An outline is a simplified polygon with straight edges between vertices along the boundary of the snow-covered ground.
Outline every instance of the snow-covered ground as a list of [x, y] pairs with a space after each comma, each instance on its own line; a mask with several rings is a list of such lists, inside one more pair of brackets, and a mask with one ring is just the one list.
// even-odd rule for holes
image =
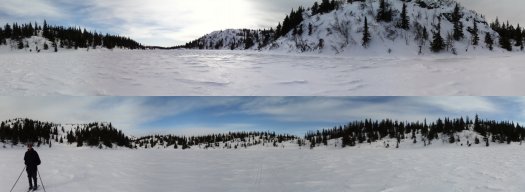
[[324, 96], [341, 95], [349, 96], [354, 95], [525, 95], [525, 89], [516, 89], [524, 79], [523, 75], [525, 54], [519, 53], [505, 53], [470, 56], [455, 56], [448, 54], [416, 56], [341, 56], [310, 54], [292, 54], [245, 51], [211, 51], [189, 50], [161, 51], [143, 51], [107, 50], [75, 51], [71, 50], [54, 53], [29, 53], [21, 51], [10, 51], [0, 52], [0, 95], [189, 95], [287, 95], [320, 95]]
[[[287, 191], [357, 191], [361, 192], [450, 191], [495, 191], [520, 192], [525, 190], [525, 165], [521, 162], [525, 152], [522, 146], [514, 145], [497, 145], [486, 148], [481, 145], [476, 145], [470, 148], [451, 145], [427, 148], [351, 148], [339, 149], [331, 148], [299, 149], [295, 148], [226, 150], [105, 150], [63, 147], [41, 148], [37, 149], [43, 162], [39, 169], [47, 191], [59, 192], [64, 191], [182, 191]], [[1, 191], [9, 191], [23, 167], [24, 148], [13, 149], [0, 149], [0, 181]], [[14, 191], [25, 191], [27, 184], [27, 178], [25, 172]]]

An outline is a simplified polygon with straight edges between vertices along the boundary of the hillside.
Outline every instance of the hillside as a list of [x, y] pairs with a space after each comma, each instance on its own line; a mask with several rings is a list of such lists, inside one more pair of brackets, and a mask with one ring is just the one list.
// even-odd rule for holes
[[0, 142], [3, 143], [3, 149], [7, 146], [16, 146], [20, 144], [25, 145], [25, 143], [30, 142], [34, 143], [38, 147], [42, 146], [65, 145], [70, 145], [80, 147], [85, 146], [102, 148], [123, 147], [131, 147], [131, 140], [120, 131], [116, 129], [109, 123], [98, 123], [98, 122], [83, 124], [60, 124], [49, 122], [34, 120], [26, 118], [16, 118], [0, 122]]
[[337, 126], [333, 128], [307, 132], [303, 138], [289, 134], [277, 134], [273, 132], [231, 132], [220, 134], [196, 135], [153, 135], [138, 137], [126, 135], [120, 130], [113, 127], [111, 123], [65, 124], [59, 124], [20, 118], [2, 121], [0, 125], [0, 141], [5, 149], [8, 145], [12, 147], [29, 142], [35, 142], [37, 146], [46, 145], [50, 147], [54, 145], [67, 145], [79, 147], [109, 148], [120, 147], [140, 149], [233, 149], [252, 148], [313, 148], [320, 147], [337, 148], [369, 146], [375, 148], [423, 147], [446, 144], [469, 147], [474, 146], [489, 146], [493, 144], [501, 144], [522, 143], [525, 138], [525, 129], [518, 124], [507, 121], [481, 120], [476, 115], [475, 119], [451, 118], [438, 119], [434, 122], [420, 121], [413, 122], [405, 121], [394, 121], [389, 119], [377, 120], [366, 119], [361, 121], [354, 121], [344, 125]]
[[56, 52], [60, 50], [83, 49], [101, 49], [99, 48], [112, 49], [116, 48], [123, 49], [143, 49], [144, 46], [128, 37], [124, 37], [117, 35], [104, 34], [96, 32], [88, 31], [79, 27], [69, 27], [48, 25], [46, 21], [44, 20], [43, 24], [34, 23], [18, 24], [19, 23], [6, 24], [0, 27], [0, 50], [23, 50], [29, 52]]
[[[181, 47], [193, 49], [242, 49], [299, 53], [306, 52], [357, 55], [373, 55], [382, 54], [413, 55], [435, 53], [467, 54], [476, 53], [499, 52], [504, 50], [513, 51], [523, 51], [523, 35], [524, 31], [519, 25], [515, 27], [497, 20], [493, 23], [489, 24], [483, 16], [475, 11], [469, 10], [453, 0], [406, 0], [328, 1], [324, 0], [321, 4], [316, 4], [309, 8], [305, 9], [301, 7], [290, 13], [275, 29], [264, 30], [267, 37], [272, 40], [268, 43], [261, 43], [261, 30], [226, 30], [213, 32], [187, 44]], [[366, 19], [370, 40], [363, 43]]]

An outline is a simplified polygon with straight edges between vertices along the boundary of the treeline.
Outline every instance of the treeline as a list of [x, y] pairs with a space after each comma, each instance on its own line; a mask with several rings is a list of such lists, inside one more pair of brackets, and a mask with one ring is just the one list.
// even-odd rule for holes
[[102, 148], [103, 146], [111, 148], [115, 144], [118, 146], [131, 148], [131, 139], [119, 130], [115, 129], [111, 124], [95, 123], [86, 124], [81, 127], [79, 126], [71, 130], [66, 130], [59, 125], [48, 122], [37, 121], [25, 118], [26, 119], [14, 119], [0, 122], [0, 142], [13, 145], [32, 143], [39, 147], [42, 144], [46, 144], [52, 147], [52, 140], [56, 143], [63, 143], [72, 144], [76, 143], [77, 147], [86, 146], [97, 147]]
[[102, 47], [110, 49], [116, 48], [137, 49], [143, 49], [144, 47], [139, 43], [127, 37], [120, 36], [116, 35], [104, 34], [88, 31], [79, 27], [68, 27], [48, 25], [45, 20], [42, 26], [37, 23], [31, 23], [21, 24], [15, 23], [11, 24], [5, 24], [2, 28], [0, 25], [0, 44], [8, 45], [8, 42], [20, 49], [29, 47], [29, 42], [24, 40], [25, 38], [29, 38], [33, 36], [45, 37], [50, 42], [49, 46], [47, 42], [42, 45], [41, 49], [46, 50], [52, 48], [57, 51], [59, 47], [69, 49], [88, 48], [95, 49], [98, 47]]
[[[434, 52], [440, 52], [444, 50], [450, 51], [456, 55], [456, 50], [454, 47], [454, 41], [460, 41], [466, 38], [464, 31], [465, 30], [471, 35], [469, 40], [471, 45], [475, 46], [479, 45], [481, 40], [484, 40], [484, 44], [492, 51], [495, 43], [496, 34], [492, 34], [488, 32], [481, 34], [478, 28], [478, 23], [485, 24], [487, 23], [483, 21], [479, 21], [474, 18], [467, 18], [464, 20], [472, 20], [472, 22], [466, 29], [462, 20], [464, 16], [458, 3], [457, 2], [452, 13], [447, 13], [438, 16], [438, 23], [434, 25], [434, 29], [432, 31], [433, 36], [431, 44], [431, 50]], [[497, 18], [494, 22], [490, 23], [490, 28], [496, 32], [499, 38], [498, 41], [500, 47], [508, 51], [512, 51], [514, 46], [523, 51], [524, 47], [523, 43], [524, 39], [525, 29], [521, 27], [518, 23], [516, 27], [509, 24], [509, 22], [501, 24]], [[448, 32], [446, 37], [441, 36], [441, 26], [442, 18], [446, 19], [453, 24], [453, 28], [451, 32]], [[481, 39], [481, 35], [484, 35], [484, 39]]]
[[[257, 50], [268, 45], [276, 40], [280, 37], [284, 36], [292, 30], [292, 35], [301, 35], [305, 32], [303, 27], [307, 27], [299, 24], [304, 20], [303, 15], [306, 11], [303, 7], [299, 7], [296, 11], [292, 9], [289, 15], [286, 15], [282, 22], [279, 22], [275, 29], [271, 28], [269, 29], [255, 30], [243, 29], [235, 36], [239, 38], [227, 42], [227, 39], [221, 39], [217, 41], [206, 39], [207, 35], [195, 40], [189, 42], [184, 45], [165, 48], [163, 49], [177, 49], [181, 48], [196, 49], [221, 49], [226, 47], [232, 50], [239, 49], [249, 49], [256, 45]], [[315, 2], [311, 9], [313, 15], [327, 13], [338, 8], [342, 3], [342, 1], [328, 0], [323, 0], [321, 4]], [[312, 33], [311, 23], [308, 27], [308, 34]]]
[[36, 121], [28, 119], [15, 119], [11, 120], [3, 121], [0, 124], [0, 142], [5, 143], [11, 142], [11, 144], [16, 145], [20, 143], [24, 144], [29, 142], [39, 146], [42, 144], [50, 144], [51, 136], [52, 138], [53, 128], [56, 128], [56, 125], [46, 122]]
[[256, 145], [267, 145], [275, 147], [279, 147], [279, 144], [283, 142], [297, 140], [302, 140], [295, 136], [287, 134], [275, 134], [275, 132], [231, 132], [223, 134], [213, 134], [201, 136], [192, 136], [188, 137], [184, 136], [166, 135], [154, 135], [142, 137], [135, 140], [135, 148], [154, 148], [156, 147], [180, 149], [188, 149], [195, 146], [198, 146], [205, 149], [212, 148], [223, 148], [230, 149], [245, 148]]
[[[395, 121], [390, 119], [376, 120], [367, 119], [359, 121], [354, 121], [344, 125], [337, 126], [331, 129], [326, 129], [315, 131], [308, 131], [304, 138], [309, 141], [311, 148], [322, 145], [328, 145], [328, 141], [332, 139], [341, 139], [341, 147], [353, 146], [363, 143], [370, 143], [385, 139], [397, 139], [396, 148], [402, 140], [409, 139], [414, 143], [423, 142], [423, 145], [430, 145], [434, 140], [438, 140], [450, 143], [461, 142], [462, 139], [457, 133], [467, 130], [471, 130], [479, 134], [482, 138], [472, 138], [472, 141], [467, 141], [466, 145], [478, 144], [482, 141], [489, 147], [489, 141], [501, 143], [522, 142], [525, 138], [525, 129], [518, 124], [508, 121], [482, 120], [476, 115], [474, 120], [467, 118], [450, 118], [438, 119], [428, 124], [426, 120], [422, 122]], [[416, 135], [419, 135], [419, 142]]]
[[126, 147], [131, 148], [132, 146], [130, 138], [123, 134], [121, 130], [118, 130], [113, 127], [111, 123], [107, 124], [95, 123], [91, 123], [82, 128], [81, 129], [78, 125], [74, 130], [70, 130], [66, 135], [67, 143], [70, 144], [76, 143], [77, 147], [81, 147], [85, 145], [92, 147], [97, 147], [102, 148], [103, 146], [107, 147], [112, 148], [114, 143], [120, 147]]
[[[481, 34], [477, 24], [488, 24], [484, 21], [479, 21], [471, 17], [465, 18], [461, 8], [457, 2], [452, 12], [448, 13], [443, 13], [435, 16], [438, 22], [432, 24], [433, 28], [431, 31], [432, 37], [430, 44], [430, 50], [433, 52], [440, 52], [445, 50], [455, 54], [458, 52], [454, 46], [454, 41], [461, 41], [468, 37], [464, 33], [465, 29], [470, 36], [468, 40], [471, 45], [476, 46], [480, 45], [481, 35], [484, 35], [484, 44], [492, 51], [495, 43], [495, 35], [488, 32]], [[498, 42], [501, 48], [512, 52], [514, 45], [523, 51], [524, 47], [523, 43], [524, 39], [525, 29], [519, 26], [519, 24], [515, 27], [507, 22], [502, 24], [497, 19], [490, 25], [491, 29], [495, 31], [499, 37]], [[401, 12], [392, 7], [388, 0], [380, 0], [376, 16], [377, 22], [390, 22], [397, 21], [396, 26], [406, 30], [410, 29], [410, 19], [407, 14], [407, 6], [404, 2]], [[419, 52], [422, 53], [422, 48], [428, 38], [427, 28], [414, 21], [414, 25], [416, 36], [415, 40], [419, 41], [420, 48]], [[441, 23], [444, 18], [453, 25], [453, 29], [444, 37], [442, 35]], [[434, 5], [428, 5], [422, 1], [416, 1], [417, 5], [423, 8], [432, 9], [439, 7], [437, 3]], [[363, 31], [363, 46], [367, 45], [370, 39], [367, 31]], [[471, 23], [464, 24], [462, 20], [471, 21]], [[397, 13], [399, 13], [398, 20], [394, 19]], [[470, 26], [465, 28], [465, 24]]]
[[257, 45], [259, 49], [266, 46], [274, 40], [275, 36], [275, 31], [272, 29], [255, 30], [245, 29], [240, 29], [235, 35], [234, 39], [224, 39], [222, 38], [217, 40], [213, 39], [207, 39], [208, 36], [206, 35], [200, 38], [189, 42], [182, 46], [177, 46], [164, 49], [177, 49], [181, 48], [194, 49], [222, 49], [226, 47], [232, 50], [241, 49], [249, 49]]
[[303, 27], [299, 24], [304, 20], [303, 18], [303, 14], [305, 10], [304, 8], [300, 7], [299, 7], [297, 11], [292, 10], [289, 16], [287, 14], [283, 21], [281, 27], [281, 23], [278, 24], [275, 31], [276, 35], [275, 34], [275, 39], [277, 39], [280, 37], [285, 35], [292, 30], [294, 35], [302, 35], [303, 31]]
[[523, 50], [524, 46], [523, 42], [525, 33], [525, 29], [521, 27], [518, 23], [516, 27], [515, 28], [512, 24], [511, 26], [508, 21], [506, 23], [500, 24], [499, 19], [496, 19], [495, 21], [490, 24], [490, 27], [499, 34], [500, 38], [499, 39], [499, 43], [501, 47], [509, 51], [513, 51], [513, 46], [519, 47], [519, 49]]
[[[301, 21], [302, 23], [304, 19], [302, 15], [306, 13], [306, 11], [301, 5], [296, 11], [292, 9], [289, 15], [286, 15], [283, 21], [278, 24], [275, 31], [275, 39], [284, 36], [292, 30], [292, 35], [302, 35], [304, 31], [303, 28], [307, 26], [302, 26]], [[339, 8], [345, 1], [339, 0], [324, 0], [319, 4], [318, 2], [314, 2], [313, 6], [307, 10], [311, 11], [311, 15], [314, 15], [328, 13]], [[308, 27], [308, 33], [311, 34], [312, 32], [312, 28], [311, 23]], [[347, 0], [348, 3], [352, 3], [356, 1], [362, 1], [360, 0]]]

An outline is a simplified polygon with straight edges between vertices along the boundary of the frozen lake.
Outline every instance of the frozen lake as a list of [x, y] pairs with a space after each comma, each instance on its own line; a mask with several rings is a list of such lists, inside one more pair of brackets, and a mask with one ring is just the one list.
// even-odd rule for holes
[[[213, 191], [275, 191], [279, 192], [310, 191], [357, 191], [361, 192], [452, 191], [466, 192], [471, 191], [487, 192], [492, 191], [520, 192], [525, 190], [525, 166], [521, 157], [525, 156], [525, 150], [519, 145], [504, 145], [493, 147], [459, 147], [455, 146], [432, 148], [388, 149], [353, 148], [339, 149], [320, 148], [315, 150], [303, 149], [213, 150], [208, 151], [200, 150], [179, 151], [167, 150], [102, 150], [67, 148], [47, 148], [37, 149], [43, 162], [39, 169], [47, 191], [59, 192], [118, 191], [126, 192], [135, 191], [198, 191], [202, 192]], [[1, 191], [9, 191], [23, 167], [24, 148], [16, 149], [0, 149], [0, 181]], [[25, 172], [14, 191], [25, 191], [28, 182]]]
[[525, 95], [525, 89], [518, 89], [525, 78], [523, 61], [525, 57], [522, 53], [504, 53], [500, 55], [459, 56], [445, 55], [398, 57], [348, 57], [324, 55], [305, 55], [234, 51], [201, 51], [197, 50], [153, 51], [125, 51], [121, 50], [109, 51], [97, 50], [93, 51], [66, 51], [55, 53], [31, 53], [12, 51], [0, 51], [0, 95], [169, 95], [247, 96], [251, 95], [264, 96], [293, 96], [297, 95], [308, 96], [399, 95], [403, 96], [416, 95]]

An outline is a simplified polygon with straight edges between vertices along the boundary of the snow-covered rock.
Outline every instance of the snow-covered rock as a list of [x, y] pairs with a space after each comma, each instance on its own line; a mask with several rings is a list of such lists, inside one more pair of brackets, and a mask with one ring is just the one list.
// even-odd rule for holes
[[[441, 36], [446, 42], [448, 36], [452, 36], [453, 24], [449, 16], [454, 10], [457, 2], [453, 0], [417, 0], [413, 1], [393, 0], [386, 0], [393, 10], [393, 22], [376, 21], [376, 17], [379, 7], [379, 0], [368, 0], [363, 2], [343, 3], [337, 9], [327, 13], [312, 14], [312, 10], [308, 9], [303, 13], [303, 21], [298, 25], [304, 32], [300, 34], [290, 32], [266, 45], [255, 43], [251, 47], [237, 46], [246, 39], [241, 30], [232, 29], [213, 32], [196, 40], [201, 47], [190, 46], [191, 48], [210, 49], [237, 49], [268, 50], [280, 52], [312, 52], [351, 55], [374, 55], [383, 54], [410, 55], [427, 54], [431, 53], [430, 46], [433, 33], [441, 17]], [[482, 15], [459, 5], [462, 16], [461, 20], [463, 27], [464, 38], [459, 41], [451, 41], [450, 45], [445, 52], [460, 54], [469, 54], [473, 52], [485, 53], [490, 51], [484, 42], [485, 33], [489, 33], [496, 42], [499, 35], [493, 30]], [[404, 2], [407, 6], [407, 12], [410, 22], [410, 29], [406, 30], [396, 26], [400, 23], [400, 15]], [[365, 17], [367, 17], [371, 35], [371, 41], [368, 47], [362, 47], [362, 36]], [[478, 46], [473, 46], [469, 29], [473, 27], [473, 22], [477, 22], [479, 41]], [[418, 37], [422, 32], [425, 28], [429, 39], [422, 40]], [[503, 50], [494, 43], [495, 50]], [[221, 46], [207, 46], [210, 45], [217, 45], [218, 42], [222, 42]], [[256, 30], [243, 30], [252, 32]]]

